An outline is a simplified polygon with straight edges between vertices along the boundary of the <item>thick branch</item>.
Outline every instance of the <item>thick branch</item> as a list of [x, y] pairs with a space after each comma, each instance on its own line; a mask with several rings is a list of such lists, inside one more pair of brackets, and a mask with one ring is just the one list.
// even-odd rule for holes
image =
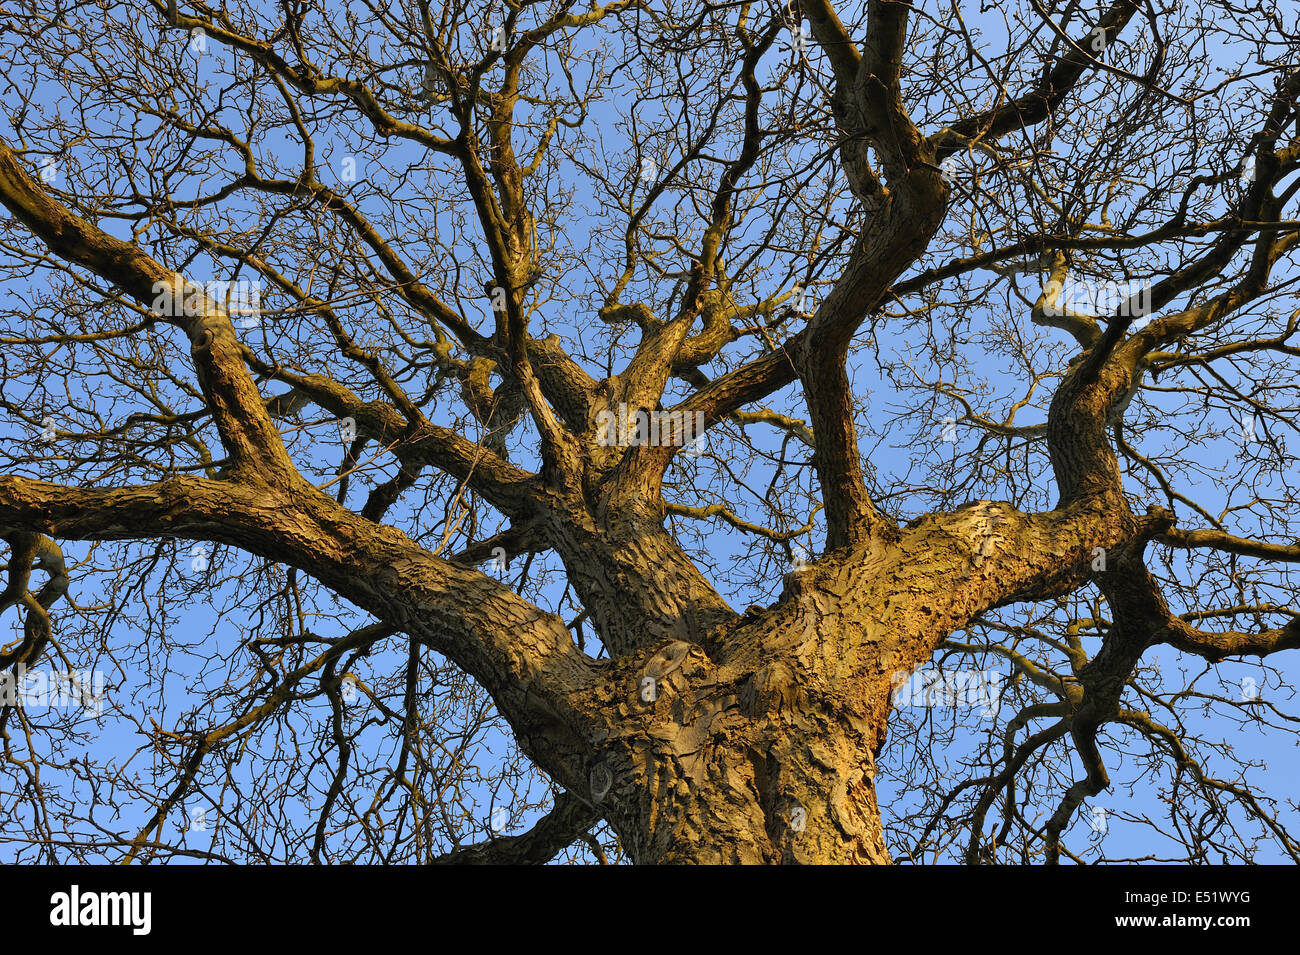
[[528, 832], [517, 836], [505, 836], [471, 846], [459, 848], [431, 861], [432, 865], [541, 865], [547, 863], [558, 853], [579, 838], [599, 821], [599, 813], [577, 797], [566, 792], [559, 795], [552, 810]]

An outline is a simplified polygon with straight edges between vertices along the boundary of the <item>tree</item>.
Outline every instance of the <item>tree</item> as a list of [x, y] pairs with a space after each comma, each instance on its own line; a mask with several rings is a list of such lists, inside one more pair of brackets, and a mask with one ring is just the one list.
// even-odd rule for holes
[[[23, 624], [0, 657], [13, 688], [35, 668], [108, 669], [108, 716], [4, 705], [4, 828], [18, 858], [494, 862], [598, 857], [654, 862], [1046, 861], [1100, 856], [1080, 823], [1119, 771], [1164, 810], [1143, 818], [1163, 859], [1298, 858], [1286, 815], [1249, 758], [1223, 744], [1229, 727], [1290, 734], [1279, 654], [1300, 645], [1290, 566], [1300, 559], [1295, 502], [1295, 263], [1300, 73], [1295, 12], [1212, 0], [1193, 13], [1146, 2], [1019, 2], [999, 15], [971, 4], [566, 2], [214, 5], [200, 0], [61, 0], [50, 10], [5, 14], [6, 135], [0, 149], [5, 427], [0, 512], [9, 565], [2, 606]], [[66, 757], [92, 731], [91, 755]], [[994, 725], [966, 720], [974, 701]]]

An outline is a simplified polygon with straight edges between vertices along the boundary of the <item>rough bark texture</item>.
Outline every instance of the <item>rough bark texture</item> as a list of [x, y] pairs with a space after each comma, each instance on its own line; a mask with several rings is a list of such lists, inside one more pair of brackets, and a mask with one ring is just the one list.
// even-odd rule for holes
[[[437, 330], [438, 375], [453, 381], [484, 436], [478, 441], [432, 422], [376, 354], [351, 339], [331, 303], [279, 282], [330, 333], [342, 356], [374, 380], [369, 399], [327, 375], [286, 367], [241, 340], [221, 304], [205, 297], [197, 314], [152, 315], [191, 341], [192, 378], [225, 452], [221, 467], [131, 487], [83, 487], [0, 474], [0, 535], [11, 544], [11, 580], [0, 606], [24, 601], [32, 568], [51, 573], [50, 587], [28, 601], [35, 622], [12, 662], [39, 657], [49, 635], [48, 610], [68, 582], [55, 540], [171, 539], [222, 542], [300, 570], [414, 643], [437, 651], [480, 683], [514, 731], [520, 747], [567, 794], [531, 836], [455, 852], [443, 862], [541, 861], [604, 818], [637, 863], [889, 863], [874, 780], [897, 681], [983, 613], [1019, 601], [1047, 600], [1096, 582], [1116, 616], [1100, 651], [1063, 691], [1071, 735], [1086, 768], [1046, 827], [1055, 838], [1084, 798], [1109, 784], [1094, 741], [1099, 726], [1118, 717], [1122, 688], [1146, 648], [1163, 641], [1212, 659], [1300, 646], [1296, 625], [1254, 634], [1208, 634], [1173, 616], [1142, 561], [1145, 545], [1158, 537], [1292, 560], [1292, 548], [1174, 530], [1169, 510], [1131, 511], [1110, 432], [1154, 353], [1242, 307], [1268, 288], [1269, 269], [1297, 240], [1274, 224], [1281, 208], [1264, 186], [1244, 192], [1234, 229], [1217, 227], [1212, 251], [1156, 287], [1157, 308], [1209, 278], [1254, 240], [1250, 274], [1208, 303], [1160, 318], [1133, 336], [1122, 323], [1078, 317], [1055, 323], [1076, 335], [1081, 350], [1058, 383], [1044, 431], [1060, 499], [1053, 510], [1030, 514], [1007, 502], [980, 500], [901, 525], [874, 502], [864, 474], [847, 359], [865, 324], [893, 300], [943, 224], [953, 197], [940, 162], [1044, 122], [1095, 64], [1076, 38], [1033, 88], [998, 92], [996, 106], [922, 135], [903, 104], [902, 69], [912, 18], [908, 2], [870, 0], [863, 35], [851, 37], [827, 0], [809, 0], [799, 10], [830, 65], [834, 155], [854, 206], [844, 263], [803, 325], [713, 381], [699, 371], [751, 321], [770, 318], [779, 300], [736, 307], [726, 257], [740, 182], [760, 167], [767, 130], [760, 65], [788, 27], [779, 11], [738, 31], [733, 100], [744, 102], [741, 141], [704, 194], [706, 219], [670, 315], [619, 298], [630, 278], [622, 278], [598, 318], [637, 326], [642, 334], [626, 367], [597, 382], [554, 336], [534, 338], [529, 330], [531, 291], [545, 271], [543, 227], [513, 126], [530, 50], [629, 6], [560, 13], [517, 33], [483, 69], [461, 69], [445, 56], [429, 66], [452, 137], [395, 118], [360, 80], [333, 77], [223, 19], [165, 13], [174, 28], [202, 28], [295, 96], [338, 98], [383, 137], [396, 137], [458, 164], [493, 273], [492, 333], [482, 334], [426, 284], [346, 197], [304, 171], [297, 181], [264, 179], [250, 159], [239, 187], [296, 201], [344, 222], [404, 306]], [[787, 574], [779, 601], [737, 613], [665, 528], [664, 476], [680, 447], [603, 443], [601, 414], [660, 410], [674, 376], [694, 386], [672, 413], [703, 416], [709, 428], [797, 381], [810, 418], [790, 430], [811, 446], [826, 527], [826, 553]], [[0, 202], [54, 256], [148, 309], [160, 283], [182, 296], [188, 280], [42, 189], [14, 148], [0, 143]], [[401, 466], [358, 513], [299, 474], [276, 419], [305, 402], [356, 424], [355, 448], [378, 446]], [[384, 514], [427, 468], [452, 476], [513, 523], [454, 558], [436, 555], [384, 521]], [[569, 626], [471, 565], [496, 551], [555, 554], [608, 660], [576, 644]], [[1295, 170], [1298, 157], [1278, 140], [1300, 90], [1300, 73], [1280, 82], [1269, 121], [1256, 139], [1262, 176]], [[527, 413], [539, 438], [537, 474], [509, 462], [504, 435]], [[1140, 7], [1116, 0], [1094, 28], [1116, 37]], [[234, 732], [228, 728], [203, 738], [196, 760]], [[1093, 570], [1097, 551], [1109, 555], [1108, 570]], [[426, 10], [428, 43], [442, 50]], [[292, 389], [271, 398], [268, 382]]]

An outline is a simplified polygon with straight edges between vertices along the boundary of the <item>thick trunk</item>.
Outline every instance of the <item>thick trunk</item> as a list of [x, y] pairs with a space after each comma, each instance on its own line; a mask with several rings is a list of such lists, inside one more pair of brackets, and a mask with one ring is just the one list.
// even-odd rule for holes
[[826, 556], [814, 566], [789, 576], [782, 600], [765, 610], [748, 612], [709, 635], [709, 648], [679, 640], [645, 647], [607, 664], [577, 705], [600, 730], [586, 769], [587, 795], [620, 834], [633, 859], [641, 863], [888, 863], [873, 778], [884, 740], [892, 690], [901, 676], [927, 659], [946, 638], [989, 607], [1072, 588], [1091, 573], [1094, 550], [1114, 548], [1137, 533], [1129, 521], [1097, 504], [1083, 501], [1066, 510], [1031, 516], [999, 502], [979, 502], [949, 514], [930, 516], [890, 534]]
[[891, 681], [879, 666], [866, 667], [872, 678], [843, 681], [843, 663], [803, 638], [804, 621], [787, 619], [787, 642], [798, 641], [790, 658], [759, 666], [717, 667], [697, 648], [678, 642], [621, 670], [590, 703], [603, 708], [616, 728], [591, 766], [592, 797], [621, 836], [636, 863], [746, 863], [751, 864], [888, 863], [873, 783], [875, 758], [884, 737]]

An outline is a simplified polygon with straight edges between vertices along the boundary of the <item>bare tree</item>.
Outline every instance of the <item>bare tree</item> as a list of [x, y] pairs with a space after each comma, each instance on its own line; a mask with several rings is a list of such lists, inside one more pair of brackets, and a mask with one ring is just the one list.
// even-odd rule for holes
[[[493, 862], [734, 862], [1045, 861], [1112, 857], [1087, 830], [1088, 802], [1118, 782], [1151, 798], [1125, 817], [1147, 826], [1151, 857], [1190, 860], [1298, 857], [1280, 797], [1228, 733], [1286, 739], [1296, 726], [1275, 654], [1300, 646], [1291, 567], [1300, 557], [1295, 488], [1297, 172], [1300, 77], [1297, 14], [1274, 3], [1093, 2], [784, 4], [534, 0], [215, 4], [200, 0], [62, 0], [2, 14], [6, 133], [0, 145], [3, 407], [0, 531], [9, 548], [2, 607], [22, 624], [6, 646], [0, 826], [11, 858]], [[26, 706], [16, 688], [39, 670], [107, 675], [105, 712]]]

